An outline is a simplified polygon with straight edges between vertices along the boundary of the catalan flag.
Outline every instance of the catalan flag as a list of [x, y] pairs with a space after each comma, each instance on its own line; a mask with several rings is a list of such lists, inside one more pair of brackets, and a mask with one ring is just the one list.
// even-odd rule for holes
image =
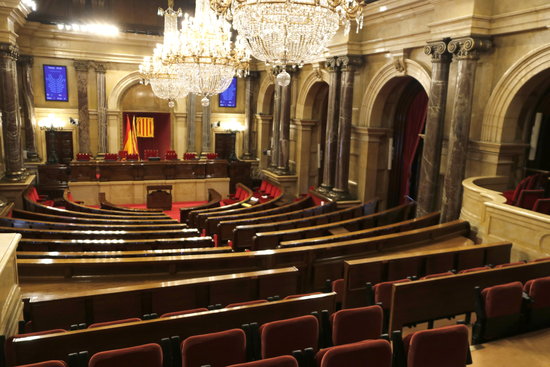
[[146, 138], [154, 138], [154, 118], [152, 117], [137, 117], [136, 120], [136, 129], [137, 137]]
[[129, 115], [127, 115], [126, 128], [124, 144], [123, 150], [128, 152], [126, 153], [131, 154], [139, 154], [136, 135], [135, 134], [135, 115], [133, 118], [133, 124], [134, 128], [132, 128], [132, 124], [130, 122]]

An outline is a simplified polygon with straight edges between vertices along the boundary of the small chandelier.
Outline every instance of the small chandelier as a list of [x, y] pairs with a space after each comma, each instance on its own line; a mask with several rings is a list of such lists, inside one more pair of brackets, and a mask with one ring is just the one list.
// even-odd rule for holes
[[212, 8], [219, 14], [233, 20], [233, 27], [237, 30], [238, 34], [246, 39], [246, 43], [253, 56], [269, 65], [280, 68], [281, 72], [277, 76], [278, 85], [287, 86], [290, 82], [290, 76], [286, 70], [286, 66], [300, 67], [305, 63], [320, 56], [326, 49], [327, 44], [337, 31], [340, 25], [345, 25], [345, 34], [349, 33], [351, 20], [357, 20], [357, 30], [363, 27], [363, 20], [362, 12], [366, 2], [361, 0], [210, 0]]
[[184, 79], [179, 75], [175, 66], [165, 62], [166, 55], [173, 53], [178, 48], [179, 42], [179, 33], [177, 25], [177, 19], [183, 15], [181, 9], [173, 11], [173, 0], [169, 0], [167, 10], [158, 9], [158, 15], [164, 16], [164, 42], [161, 44], [157, 44], [152, 57], [145, 57], [143, 62], [139, 67], [139, 71], [143, 78], [144, 85], [150, 84], [154, 94], [159, 98], [168, 100], [168, 104], [171, 109], [175, 106], [175, 99], [185, 97], [188, 93]]
[[242, 77], [248, 73], [250, 55], [242, 38], [238, 35], [235, 42], [231, 41], [232, 35], [230, 23], [218, 16], [210, 9], [208, 0], [196, 0], [195, 17], [185, 14], [182, 24], [179, 40], [176, 47], [164, 49], [163, 60], [165, 64], [173, 66], [175, 71], [184, 81], [189, 92], [204, 97], [200, 100], [203, 106], [209, 106], [209, 97], [222, 92], [227, 89], [235, 75]]

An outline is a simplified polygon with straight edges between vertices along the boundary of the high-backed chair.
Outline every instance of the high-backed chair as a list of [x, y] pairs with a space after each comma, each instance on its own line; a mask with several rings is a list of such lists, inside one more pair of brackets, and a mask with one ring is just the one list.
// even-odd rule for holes
[[469, 354], [468, 331], [467, 327], [463, 325], [455, 325], [439, 328], [419, 331], [407, 335], [403, 340], [405, 352], [406, 367], [465, 367], [469, 362]]
[[520, 328], [522, 320], [521, 308], [522, 306], [522, 296], [523, 288], [521, 282], [514, 282], [500, 285], [498, 285], [486, 288], [481, 291], [476, 286], [476, 311], [477, 319], [473, 329], [473, 343], [476, 344], [489, 340], [495, 339], [517, 333]]
[[294, 357], [288, 356], [284, 355], [286, 356], [282, 356], [255, 361], [246, 363], [236, 364], [227, 367], [298, 367], [298, 363]]
[[531, 303], [529, 305], [528, 321], [530, 329], [535, 329], [543, 327], [548, 327], [550, 324], [550, 276], [530, 280], [525, 283], [523, 290], [531, 299]]
[[316, 357], [318, 367], [345, 367], [349, 366], [382, 367], [390, 367], [392, 360], [392, 353], [390, 344], [387, 340], [380, 339], [376, 340], [369, 340], [332, 347], [319, 351]]
[[93, 355], [88, 363], [88, 367], [133, 367], [137, 366], [158, 367], [162, 367], [162, 363], [163, 359], [161, 347], [157, 344], [152, 343], [143, 345], [100, 352]]
[[383, 321], [383, 310], [379, 305], [341, 310], [332, 314], [330, 319], [332, 326], [332, 341], [333, 345], [339, 345], [357, 342], [369, 339], [378, 339], [382, 333]]
[[284, 355], [291, 355], [294, 350], [303, 350], [307, 348], [312, 348], [315, 352], [318, 347], [319, 326], [317, 318], [310, 315], [288, 319], [275, 321], [264, 324], [260, 327], [261, 347], [261, 358], [269, 358]]
[[182, 367], [199, 367], [209, 365], [212, 367], [224, 367], [233, 364], [243, 363], [246, 362], [246, 337], [244, 331], [240, 329], [232, 329], [225, 331], [193, 336], [187, 338], [181, 343]]
[[51, 361], [47, 361], [36, 363], [23, 365], [15, 366], [18, 367], [67, 367], [67, 365], [64, 361], [58, 360], [49, 360]]
[[543, 198], [544, 196], [544, 190], [521, 190], [518, 201], [517, 201], [516, 205], [519, 207], [530, 210], [533, 210], [535, 204], [537, 200]]

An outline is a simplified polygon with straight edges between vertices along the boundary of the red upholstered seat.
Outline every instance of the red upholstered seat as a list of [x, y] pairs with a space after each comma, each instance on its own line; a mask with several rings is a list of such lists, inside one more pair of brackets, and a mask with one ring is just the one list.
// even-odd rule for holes
[[278, 357], [271, 358], [250, 362], [247, 363], [235, 364], [227, 367], [298, 367], [298, 364], [295, 358], [290, 356], [280, 356]]
[[523, 290], [533, 300], [529, 305], [529, 326], [532, 328], [536, 328], [547, 327], [550, 323], [550, 277], [541, 277], [543, 278], [532, 279], [525, 283]]
[[261, 192], [265, 192], [267, 187], [267, 181], [263, 180], [262, 180], [259, 191]]
[[526, 263], [524, 261], [520, 261], [518, 262], [514, 262], [502, 264], [497, 265], [493, 268], [504, 268], [513, 266], [522, 265]]
[[544, 197], [544, 190], [521, 190], [518, 201], [517, 201], [516, 205], [520, 207], [525, 209], [532, 210], [534, 207], [536, 201]]
[[405, 348], [407, 357], [407, 367], [463, 367], [467, 364], [469, 347], [468, 338], [468, 330], [466, 326], [462, 325], [454, 325], [440, 328], [420, 331], [408, 335], [404, 339]]
[[317, 318], [310, 315], [271, 322], [264, 324], [260, 327], [261, 343], [261, 358], [269, 358], [284, 355], [291, 355], [294, 350], [303, 350], [307, 348], [312, 348], [315, 352], [318, 347], [318, 343], [319, 327]]
[[343, 301], [343, 295], [345, 290], [344, 287], [344, 279], [338, 279], [333, 281], [331, 285], [332, 291], [336, 293], [336, 303], [341, 305]]
[[420, 279], [424, 280], [425, 279], [430, 279], [434, 278], [445, 277], [455, 275], [453, 272], [449, 271], [447, 272], [440, 273], [434, 274], [430, 274], [420, 278]]
[[139, 318], [128, 318], [126, 319], [115, 320], [111, 321], [94, 323], [88, 326], [88, 328], [95, 328], [99, 327], [115, 325], [127, 323], [132, 322], [137, 322], [142, 320]]
[[206, 308], [197, 308], [193, 309], [186, 310], [171, 312], [162, 314], [160, 317], [162, 318], [176, 316], [200, 312], [208, 311], [208, 309]]
[[244, 363], [246, 360], [246, 337], [244, 331], [240, 329], [232, 329], [230, 330], [207, 334], [192, 336], [184, 340], [181, 346], [182, 360], [182, 367], [200, 367], [206, 365], [213, 367], [224, 367], [233, 364]]
[[383, 309], [389, 309], [391, 305], [392, 287], [393, 284], [405, 282], [409, 282], [411, 279], [402, 279], [398, 280], [383, 282], [377, 284], [373, 287], [375, 303], [381, 303]]
[[314, 295], [322, 294], [322, 292], [311, 292], [313, 293], [300, 294], [290, 295], [285, 297], [284, 300], [294, 299], [297, 298]]
[[392, 353], [390, 343], [386, 340], [378, 339], [380, 340], [369, 340], [327, 348], [318, 352], [316, 358], [317, 362], [317, 366], [324, 367], [353, 367], [357, 366], [374, 367], [391, 367]]
[[235, 307], [251, 305], [258, 304], [267, 303], [268, 301], [264, 299], [258, 299], [260, 300], [255, 300], [243, 302], [229, 304], [224, 308], [231, 308]]
[[520, 282], [513, 282], [483, 289], [481, 293], [484, 299], [485, 311], [487, 317], [489, 318], [503, 316], [520, 313], [521, 309], [522, 285]]
[[137, 366], [158, 367], [162, 367], [162, 363], [163, 359], [161, 347], [157, 344], [152, 343], [143, 345], [106, 351], [96, 353], [91, 358], [87, 367], [133, 367]]
[[489, 270], [492, 268], [488, 266], [481, 266], [483, 267], [478, 267], [466, 269], [459, 271], [458, 274], [462, 274], [474, 272], [480, 271]]
[[67, 365], [64, 361], [58, 360], [49, 360], [51, 361], [46, 361], [32, 364], [22, 365], [16, 366], [19, 367], [67, 367]]
[[378, 339], [382, 333], [383, 321], [383, 310], [379, 305], [348, 309], [341, 310], [336, 312], [331, 315], [332, 331], [332, 339], [333, 345], [339, 345], [357, 342], [369, 339]]
[[528, 185], [532, 179], [531, 176], [530, 176], [521, 180], [514, 190], [511, 190], [503, 192], [503, 194], [507, 200], [505, 204], [515, 205], [519, 198], [520, 192], [524, 189], [528, 189]]
[[534, 205], [533, 210], [540, 213], [550, 215], [550, 198], [541, 198], [537, 200], [536, 201]]

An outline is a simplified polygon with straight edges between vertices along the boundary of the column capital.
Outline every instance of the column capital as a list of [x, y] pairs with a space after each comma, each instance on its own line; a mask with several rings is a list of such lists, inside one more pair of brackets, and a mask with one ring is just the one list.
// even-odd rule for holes
[[89, 69], [90, 65], [90, 61], [84, 60], [75, 60], [74, 63], [75, 70], [78, 72], [87, 72]]
[[427, 55], [431, 55], [432, 63], [442, 62], [445, 63], [449, 63], [452, 58], [452, 54], [448, 50], [448, 45], [451, 38], [445, 38], [442, 40], [432, 42], [428, 42], [424, 49], [424, 53]]
[[[108, 68], [108, 64], [104, 63], [100, 63], [93, 62], [89, 63], [89, 67], [93, 67], [95, 69], [96, 73], [102, 73], [104, 74]], [[76, 69], [76, 64], [75, 67]], [[83, 69], [82, 71], [84, 71]]]
[[34, 57], [30, 55], [20, 55], [17, 61], [22, 65], [27, 65], [32, 67], [32, 66], [34, 62]]
[[480, 37], [470, 36], [451, 40], [448, 44], [447, 47], [448, 52], [455, 55], [459, 59], [472, 59], [474, 60], [479, 58], [479, 53], [489, 50], [492, 46], [492, 42], [490, 38], [484, 37]]
[[339, 56], [337, 59], [337, 65], [340, 67], [342, 71], [354, 71], [363, 64], [363, 61], [362, 56], [358, 55], [346, 55], [344, 56]]
[[338, 57], [330, 57], [326, 59], [325, 64], [325, 68], [330, 72], [336, 72], [339, 70], [339, 66], [337, 65], [337, 61]]
[[18, 46], [10, 43], [0, 43], [0, 56], [3, 57], [8, 57], [17, 60], [19, 56], [19, 50]]

